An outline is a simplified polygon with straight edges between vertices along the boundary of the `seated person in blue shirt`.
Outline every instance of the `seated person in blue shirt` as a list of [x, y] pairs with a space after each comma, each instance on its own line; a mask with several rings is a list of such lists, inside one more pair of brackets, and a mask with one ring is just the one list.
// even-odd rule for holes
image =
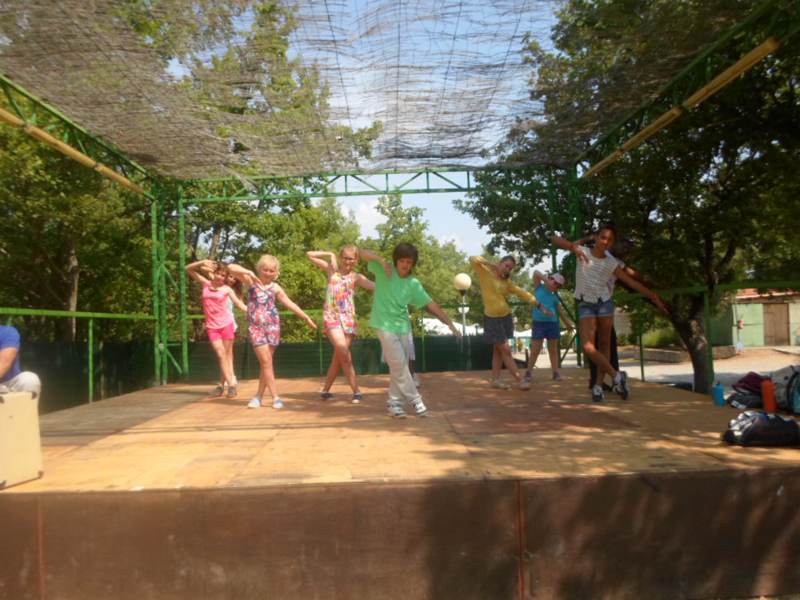
[[[575, 329], [574, 324], [565, 310], [557, 292], [565, 283], [564, 277], [558, 273], [547, 276], [535, 270], [534, 275], [534, 294], [539, 304], [533, 308], [533, 321], [531, 346], [525, 380], [529, 382], [532, 378], [532, 372], [543, 345], [543, 341], [547, 338], [547, 345], [552, 371], [552, 380], [561, 380], [559, 369], [559, 340], [560, 336], [559, 313], [563, 319], [568, 329]], [[542, 312], [539, 307], [548, 309], [549, 315]]]
[[19, 363], [19, 355], [21, 340], [18, 330], [12, 326], [0, 326], [0, 393], [13, 392], [31, 392], [35, 398], [39, 395], [41, 387], [39, 377], [31, 372], [21, 371]]

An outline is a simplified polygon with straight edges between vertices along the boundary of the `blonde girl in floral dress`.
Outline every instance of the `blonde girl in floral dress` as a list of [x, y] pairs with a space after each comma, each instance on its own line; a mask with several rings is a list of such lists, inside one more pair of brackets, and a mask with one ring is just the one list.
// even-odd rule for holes
[[330, 390], [339, 372], [343, 371], [353, 393], [352, 402], [356, 404], [360, 403], [363, 397], [358, 384], [350, 350], [350, 346], [357, 333], [357, 325], [354, 301], [355, 287], [359, 286], [370, 291], [374, 290], [374, 283], [360, 273], [355, 272], [354, 268], [358, 261], [358, 248], [353, 245], [347, 245], [340, 250], [338, 258], [335, 253], [324, 251], [308, 251], [307, 256], [312, 263], [326, 272], [328, 279], [323, 314], [324, 330], [335, 351], [320, 395], [323, 400], [330, 400], [333, 396]]
[[257, 263], [255, 273], [237, 265], [229, 265], [229, 272], [248, 287], [247, 294], [248, 336], [259, 362], [260, 372], [257, 394], [248, 403], [248, 408], [259, 408], [263, 405], [262, 400], [264, 392], [268, 388], [272, 398], [272, 406], [275, 410], [284, 408], [284, 403], [278, 394], [274, 371], [273, 360], [274, 354], [280, 342], [280, 318], [276, 303], [279, 302], [302, 319], [313, 329], [317, 329], [316, 323], [299, 307], [291, 300], [283, 289], [276, 281], [280, 272], [280, 262], [274, 255], [263, 255]]

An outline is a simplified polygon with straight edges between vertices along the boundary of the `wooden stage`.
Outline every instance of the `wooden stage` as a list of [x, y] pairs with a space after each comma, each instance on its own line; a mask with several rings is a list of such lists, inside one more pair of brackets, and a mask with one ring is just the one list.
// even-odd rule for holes
[[243, 382], [236, 400], [207, 397], [210, 386], [173, 384], [46, 415], [41, 420], [45, 477], [0, 492], [0, 598], [70, 599], [275, 598], [725, 598], [800, 592], [800, 449], [731, 448], [718, 440], [735, 410], [713, 406], [710, 398], [673, 388], [634, 381], [628, 402], [609, 393], [604, 404], [592, 404], [584, 370], [574, 369], [556, 383], [542, 370], [530, 391], [489, 389], [486, 371], [421, 374], [428, 418], [391, 419], [384, 410], [388, 376], [362, 376], [363, 404], [351, 405], [349, 389], [339, 381], [333, 401], [319, 400], [319, 379], [279, 380], [285, 410], [245, 408], [256, 382]]

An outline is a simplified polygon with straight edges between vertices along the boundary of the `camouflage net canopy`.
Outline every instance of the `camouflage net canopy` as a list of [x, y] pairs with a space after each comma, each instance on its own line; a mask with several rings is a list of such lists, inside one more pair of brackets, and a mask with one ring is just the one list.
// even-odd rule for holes
[[[234, 173], [270, 175], [304, 175], [342, 171], [474, 167], [498, 161], [497, 147], [513, 130], [533, 132], [547, 119], [540, 102], [531, 99], [532, 71], [525, 48], [533, 41], [546, 50], [554, 48], [550, 37], [560, 2], [541, 0], [330, 0], [254, 2], [243, 0], [4, 0], [0, 4], [0, 68], [3, 74], [152, 171], [177, 178], [226, 177]], [[562, 138], [573, 145], [555, 156], [535, 156], [536, 163], [564, 161], [566, 154], [578, 155], [593, 138], [650, 98], [703, 48], [743, 15], [722, 12], [718, 1], [701, 38], [690, 38], [661, 21], [643, 18], [640, 39], [649, 43], [634, 72], [620, 73], [619, 93], [590, 114], [576, 114], [574, 124], [561, 118]]]

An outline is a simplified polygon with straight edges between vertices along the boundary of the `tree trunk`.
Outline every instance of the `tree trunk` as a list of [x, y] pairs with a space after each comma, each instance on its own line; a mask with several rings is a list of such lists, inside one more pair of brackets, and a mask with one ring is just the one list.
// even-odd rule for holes
[[[74, 242], [71, 242], [67, 264], [67, 273], [68, 295], [65, 309], [68, 311], [76, 311], [77, 307], [80, 270]], [[76, 319], [75, 317], [68, 318], [67, 341], [74, 342], [77, 336]]]
[[216, 226], [213, 228], [211, 241], [208, 253], [208, 258], [215, 261], [220, 243], [221, 235], [220, 227]]
[[671, 320], [689, 353], [693, 368], [693, 388], [695, 392], [706, 394], [710, 393], [708, 378], [711, 366], [708, 359], [708, 341], [701, 316], [694, 315], [686, 319], [681, 319], [675, 314]]

